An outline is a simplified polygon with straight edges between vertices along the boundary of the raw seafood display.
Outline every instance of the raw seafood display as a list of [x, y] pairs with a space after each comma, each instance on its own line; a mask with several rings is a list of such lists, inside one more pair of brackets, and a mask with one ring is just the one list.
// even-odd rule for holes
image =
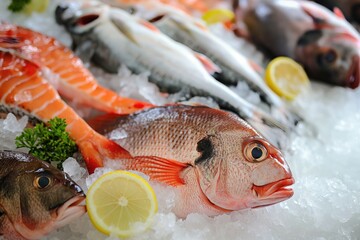
[[[43, 14], [18, 18], [6, 12], [0, 26], [0, 112], [24, 115], [45, 123], [55, 117], [63, 118], [67, 124], [65, 129], [78, 146], [77, 160], [67, 160], [63, 165], [66, 172], [72, 172], [86, 193], [87, 189], [108, 168], [130, 170], [149, 181], [161, 203], [159, 207], [160, 213], [147, 219], [146, 227], [151, 229], [141, 238], [156, 239], [176, 239], [182, 227], [194, 239], [212, 239], [220, 236], [262, 239], [267, 236], [289, 240], [298, 229], [291, 225], [299, 219], [296, 225], [300, 228], [307, 216], [329, 222], [329, 229], [314, 223], [318, 229], [297, 237], [324, 237], [332, 231], [334, 237], [339, 237], [340, 231], [349, 238], [356, 236], [355, 217], [335, 208], [325, 214], [316, 212], [328, 205], [334, 206], [337, 190], [340, 198], [347, 189], [348, 177], [342, 174], [343, 165], [350, 161], [351, 144], [344, 145], [341, 136], [336, 144], [328, 131], [326, 141], [320, 145], [327, 125], [331, 124], [333, 134], [344, 130], [344, 123], [349, 131], [354, 128], [349, 119], [338, 117], [338, 122], [326, 117], [328, 109], [316, 112], [326, 120], [319, 124], [306, 109], [314, 112], [315, 101], [324, 102], [332, 93], [339, 97], [338, 106], [357, 94], [356, 90], [314, 85], [324, 98], [315, 99], [310, 87], [304, 90], [311, 94], [306, 101], [301, 90], [286, 100], [276, 95], [262, 80], [263, 69], [228, 43], [242, 40], [231, 35], [233, 24], [228, 16], [215, 16], [225, 11], [208, 11], [215, 6], [229, 7], [230, 1], [145, 1], [105, 0], [101, 2], [73, 0], [65, 4], [59, 1], [51, 2], [46, 14], [50, 14], [53, 19], [42, 26], [22, 20], [47, 16]], [[294, 7], [299, 4], [312, 21], [314, 29], [306, 31], [305, 37], [298, 37], [308, 54], [318, 48], [322, 51], [315, 59], [307, 57], [307, 61], [321, 63], [324, 71], [324, 60], [333, 60], [330, 49], [336, 51], [336, 57], [327, 71], [333, 71], [329, 83], [356, 89], [359, 77], [358, 35], [335, 8], [334, 14], [314, 4], [287, 2]], [[40, 230], [33, 228], [15, 227], [20, 220], [3, 222], [12, 214], [0, 209], [0, 234], [9, 239], [38, 239], [50, 233], [49, 239], [81, 238], [94, 239], [106, 239], [87, 220], [84, 206], [78, 206], [80, 199], [62, 206], [78, 207], [83, 211], [68, 211], [66, 220], [57, 225], [48, 220], [46, 211], [31, 221], [32, 226], [45, 221], [47, 225]], [[162, 106], [156, 101], [149, 103], [117, 94], [119, 89], [110, 89], [104, 78], [128, 81], [127, 77], [122, 78], [120, 68], [128, 67], [135, 75], [139, 74], [159, 86], [169, 105]], [[290, 65], [289, 59], [284, 58], [271, 73], [273, 83], [283, 90], [289, 87], [299, 88], [295, 73], [289, 81], [288, 73], [301, 72], [301, 66], [293, 65], [293, 70], [283, 68]], [[253, 6], [257, 14], [266, 12], [266, 3], [275, 5], [283, 1], [263, 1], [243, 1], [237, 9], [237, 26], [246, 25], [252, 39], [250, 25], [239, 22]], [[342, 151], [342, 163], [337, 162], [339, 173], [317, 168], [325, 156], [334, 160], [338, 151]], [[247, 91], [254, 93], [261, 99], [257, 105], [223, 82], [228, 85], [247, 86]], [[0, 150], [3, 138], [15, 128], [9, 124], [9, 114], [5, 121], [0, 119]], [[286, 55], [302, 63], [312, 80], [321, 80], [327, 73], [314, 74], [313, 68], [292, 55]], [[221, 109], [206, 107], [194, 101], [202, 99], [197, 96], [204, 96], [217, 101]], [[111, 208], [99, 205], [98, 197], [93, 195], [94, 209], [101, 209], [104, 220]], [[59, 41], [61, 34], [73, 40], [73, 52]], [[266, 234], [254, 230], [252, 215], [262, 227], [271, 226]], [[280, 141], [276, 127], [287, 133], [280, 136], [287, 144], [280, 150], [274, 146]], [[334, 175], [339, 176], [337, 181], [325, 181], [332, 186], [319, 190], [324, 184], [324, 176]], [[357, 197], [356, 188], [344, 209], [354, 208]], [[195, 96], [190, 107], [170, 100], [187, 100], [190, 96]], [[208, 26], [198, 18], [204, 12], [208, 21], [217, 26]], [[127, 197], [121, 196], [118, 205], [129, 207]], [[305, 124], [296, 112], [303, 113], [312, 125]], [[131, 224], [124, 219], [118, 219], [112, 214], [113, 220], [121, 224]], [[119, 193], [119, 186], [113, 185], [106, 191]], [[111, 230], [111, 223], [107, 221], [111, 238], [120, 235]], [[90, 119], [86, 118], [101, 112], [110, 114]], [[21, 202], [33, 201], [32, 193], [27, 195]], [[73, 184], [83, 200], [85, 196], [79, 187]], [[246, 210], [274, 204], [264, 210]], [[40, 197], [47, 204], [55, 199], [48, 197]], [[52, 32], [44, 26], [53, 26], [60, 34]], [[341, 58], [343, 70], [335, 70]], [[351, 101], [338, 111], [345, 113]], [[55, 18], [66, 27], [55, 26]], [[27, 211], [38, 211], [37, 207], [26, 207]], [[93, 114], [83, 114], [83, 106]], [[80, 165], [86, 167], [91, 176], [80, 172], [86, 171]], [[17, 156], [32, 156], [22, 153], [11, 153]], [[130, 198], [128, 187], [121, 187]], [[102, 224], [99, 216], [93, 225]], [[281, 34], [275, 33], [274, 39], [281, 38]], [[110, 72], [106, 75], [98, 66]], [[300, 76], [308, 83], [306, 74]], [[63, 228], [70, 220], [74, 223]], [[236, 33], [246, 33], [238, 28]], [[321, 207], [317, 206], [317, 201], [322, 201]], [[340, 224], [330, 228], [335, 221]], [[285, 27], [286, 33], [294, 34]], [[282, 40], [284, 47], [289, 41]], [[328, 42], [331, 49], [324, 48]], [[49, 183], [43, 178], [41, 184]], [[142, 213], [135, 208], [136, 215]]]

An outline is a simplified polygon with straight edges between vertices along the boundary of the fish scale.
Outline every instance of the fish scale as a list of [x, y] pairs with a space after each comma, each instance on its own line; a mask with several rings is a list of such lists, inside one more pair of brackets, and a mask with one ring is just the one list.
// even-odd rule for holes
[[[39, 239], [55, 229], [63, 226], [86, 213], [86, 207], [80, 203], [85, 199], [85, 194], [78, 185], [71, 180], [65, 173], [57, 169], [51, 165], [28, 154], [14, 151], [0, 151], [0, 163], [2, 167], [0, 169], [0, 238], [15, 240], [32, 239]], [[41, 183], [41, 179], [46, 181]]]
[[[124, 116], [107, 115], [98, 117], [88, 122], [92, 127], [127, 149], [131, 155], [136, 156], [130, 161], [124, 162], [125, 167], [148, 174], [152, 180], [159, 181], [174, 187], [176, 196], [174, 212], [180, 217], [184, 217], [193, 212], [215, 215], [236, 210], [275, 203], [293, 195], [288, 190], [277, 192], [278, 187], [293, 183], [290, 171], [280, 152], [259, 135], [252, 127], [235, 114], [220, 110], [202, 106], [170, 105], [171, 106], [158, 107], [133, 114]], [[261, 151], [262, 161], [256, 163], [249, 159], [249, 152], [245, 149], [255, 144], [268, 152], [267, 158]], [[258, 199], [252, 188], [261, 183], [257, 190], [264, 198]], [[269, 197], [273, 200], [267, 199], [266, 194], [281, 195], [285, 198]], [[116, 137], [117, 130], [122, 132], [121, 138]], [[262, 193], [272, 185], [271, 191]], [[266, 168], [267, 174], [261, 171]], [[145, 160], [140, 156], [148, 156]]]

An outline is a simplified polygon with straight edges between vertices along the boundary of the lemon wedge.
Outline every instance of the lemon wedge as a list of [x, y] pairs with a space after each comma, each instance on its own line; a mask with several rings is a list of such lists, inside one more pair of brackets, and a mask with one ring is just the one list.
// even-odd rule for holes
[[205, 12], [202, 16], [202, 20], [208, 25], [227, 22], [232, 21], [235, 17], [234, 12], [231, 11], [227, 9], [223, 9], [217, 8], [219, 9], [212, 9]]
[[[89, 188], [86, 199], [86, 205], [89, 217], [96, 229], [107, 235], [114, 234], [120, 237], [128, 237], [139, 233], [145, 230], [150, 226], [153, 217], [157, 211], [158, 205], [155, 193], [149, 183], [141, 177], [133, 173], [118, 170], [105, 174], [98, 178]], [[134, 223], [141, 223], [135, 226]]]
[[277, 94], [282, 97], [290, 101], [294, 99], [302, 92], [309, 88], [310, 84], [309, 79], [302, 66], [290, 58], [286, 57], [277, 57], [270, 62], [266, 68], [265, 73], [265, 80], [269, 87]]
[[42, 13], [43, 12], [47, 9], [49, 2], [49, 0], [31, 0], [29, 4], [25, 5], [24, 9], [23, 10], [26, 14], [30, 14], [35, 11], [36, 12]]

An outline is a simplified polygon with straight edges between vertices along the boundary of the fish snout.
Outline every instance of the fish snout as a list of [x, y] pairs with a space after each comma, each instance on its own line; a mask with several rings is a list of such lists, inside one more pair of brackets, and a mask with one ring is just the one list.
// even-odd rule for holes
[[358, 54], [352, 57], [352, 63], [348, 72], [346, 76], [345, 82], [345, 86], [353, 89], [357, 88], [360, 84], [360, 54]]
[[255, 196], [255, 197], [259, 199], [258, 204], [257, 202], [256, 207], [270, 205], [283, 201], [292, 197], [294, 193], [292, 188], [289, 187], [295, 183], [295, 181], [293, 177], [290, 178], [284, 179], [271, 183], [262, 186], [258, 186], [254, 185], [252, 189]]
[[293, 177], [290, 169], [288, 165], [284, 159], [280, 151], [273, 151], [270, 155], [270, 159], [263, 162], [264, 164], [254, 169], [252, 176], [254, 180], [253, 184], [252, 189], [254, 196], [257, 200], [254, 206], [262, 206], [274, 204], [285, 200], [289, 198], [293, 195], [293, 190], [289, 187], [296, 182]]

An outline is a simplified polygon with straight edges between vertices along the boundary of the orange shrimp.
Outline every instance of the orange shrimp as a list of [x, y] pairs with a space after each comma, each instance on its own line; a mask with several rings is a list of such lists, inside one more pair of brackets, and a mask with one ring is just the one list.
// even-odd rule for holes
[[25, 58], [37, 64], [50, 70], [50, 73], [57, 76], [56, 80], [52, 77], [52, 83], [55, 87], [61, 96], [89, 106], [105, 112], [111, 113], [124, 114], [130, 113], [153, 106], [152, 104], [129, 98], [123, 98], [114, 92], [99, 85], [94, 77], [90, 72], [83, 64], [81, 60], [72, 53], [72, 51], [53, 38], [25, 28], [5, 23], [0, 24], [0, 47], [6, 49], [10, 49]]
[[97, 167], [103, 166], [103, 159], [127, 159], [131, 158], [130, 154], [119, 145], [94, 131], [85, 121], [76, 114], [74, 110], [65, 103], [60, 97], [57, 92], [49, 83], [49, 79], [45, 78], [41, 68], [32, 62], [17, 56], [8, 52], [0, 52], [0, 105], [6, 106], [4, 108], [21, 110], [27, 114], [40, 120], [46, 122], [55, 117], [64, 118], [67, 123], [66, 130], [79, 147], [87, 166], [89, 172], [93, 172]]

